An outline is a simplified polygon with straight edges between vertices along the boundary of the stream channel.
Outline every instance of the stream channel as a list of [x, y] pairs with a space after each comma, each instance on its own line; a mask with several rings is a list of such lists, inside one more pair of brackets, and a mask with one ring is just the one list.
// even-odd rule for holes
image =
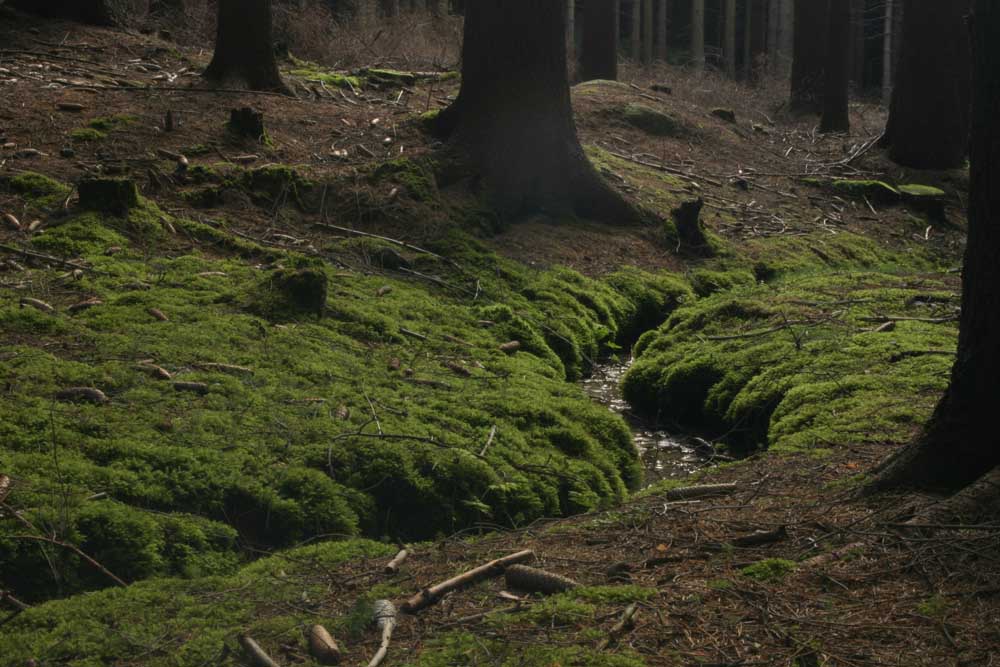
[[633, 361], [630, 356], [625, 361], [613, 358], [596, 361], [590, 376], [581, 382], [583, 389], [594, 401], [623, 416], [632, 431], [634, 442], [639, 452], [645, 473], [645, 485], [651, 485], [663, 480], [687, 477], [709, 463], [711, 456], [705, 445], [693, 436], [673, 433], [634, 414], [628, 402], [622, 396], [620, 383]]

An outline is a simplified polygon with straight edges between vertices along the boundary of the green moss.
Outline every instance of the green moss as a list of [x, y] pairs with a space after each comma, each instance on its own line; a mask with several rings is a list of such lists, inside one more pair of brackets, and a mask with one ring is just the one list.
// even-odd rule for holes
[[430, 202], [437, 199], [437, 185], [433, 169], [433, 165], [424, 160], [412, 160], [405, 157], [379, 164], [372, 174], [372, 181], [389, 180], [404, 187], [408, 196], [419, 202]]
[[904, 184], [896, 186], [896, 189], [906, 197], [919, 198], [943, 198], [947, 196], [947, 193], [939, 188], [927, 185], [913, 184]]
[[390, 84], [400, 86], [413, 86], [416, 82], [416, 77], [413, 73], [389, 69], [382, 69], [373, 68], [365, 70], [365, 74], [369, 79], [385, 84]]
[[907, 351], [954, 349], [956, 326], [912, 321], [899, 322], [892, 331], [874, 333], [880, 315], [888, 313], [918, 318], [927, 314], [918, 295], [937, 294], [957, 307], [954, 286], [925, 279], [911, 287], [905, 277], [875, 271], [838, 274], [786, 275], [770, 285], [749, 286], [714, 295], [680, 307], [658, 331], [643, 336], [635, 348], [637, 360], [622, 383], [625, 397], [637, 408], [650, 414], [670, 414], [671, 418], [694, 427], [728, 433], [723, 440], [738, 452], [764, 447], [780, 450], [809, 450], [860, 441], [903, 443], [927, 417], [946, 383], [952, 359], [947, 354], [909, 357]]
[[140, 119], [137, 116], [124, 114], [102, 117], [95, 118], [88, 122], [88, 127], [101, 132], [106, 133], [134, 123]]
[[615, 605], [649, 601], [658, 595], [658, 591], [654, 588], [649, 588], [636, 585], [622, 585], [620, 586], [582, 586], [569, 591], [565, 595], [573, 599], [601, 605]]
[[783, 580], [787, 575], [793, 572], [797, 569], [797, 564], [792, 561], [781, 559], [772, 558], [763, 560], [743, 568], [739, 571], [742, 575], [755, 580], [763, 582], [775, 582]]
[[87, 127], [88, 128], [79, 128], [71, 131], [69, 135], [72, 141], [81, 143], [88, 142], [95, 142], [107, 138], [107, 133], [96, 129]]
[[349, 75], [328, 70], [314, 63], [293, 58], [297, 68], [290, 71], [289, 74], [311, 81], [320, 82], [326, 85], [331, 85], [336, 87], [357, 89], [363, 87], [363, 81], [361, 77]]
[[649, 134], [661, 137], [669, 136], [674, 137], [683, 135], [686, 131], [682, 124], [675, 118], [667, 114], [643, 105], [633, 103], [628, 105], [623, 109], [614, 113], [620, 113], [622, 119], [627, 123]]
[[69, 186], [39, 173], [27, 171], [12, 177], [0, 177], [0, 185], [23, 198], [30, 208], [41, 211], [54, 208], [61, 205], [73, 190]]

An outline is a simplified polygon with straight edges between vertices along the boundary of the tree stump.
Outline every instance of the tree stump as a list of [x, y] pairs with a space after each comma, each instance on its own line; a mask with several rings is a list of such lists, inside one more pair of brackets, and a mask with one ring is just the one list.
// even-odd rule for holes
[[138, 190], [134, 181], [127, 178], [105, 178], [89, 178], [81, 180], [78, 185], [79, 199], [80, 206], [85, 209], [94, 210], [122, 215], [127, 214], [129, 210], [139, 205], [139, 197]]
[[284, 269], [276, 272], [265, 281], [262, 291], [262, 302], [257, 310], [264, 310], [266, 315], [274, 316], [303, 314], [313, 314], [322, 317], [326, 307], [328, 288], [327, 278], [323, 271], [316, 269], [302, 269], [296, 270]]
[[676, 227], [679, 244], [679, 248], [685, 251], [705, 256], [709, 256], [713, 254], [712, 246], [705, 234], [700, 218], [700, 214], [704, 204], [703, 199], [699, 199], [683, 203], [671, 212]]
[[261, 142], [265, 141], [266, 135], [264, 124], [263, 113], [255, 109], [248, 107], [231, 110], [230, 119], [227, 126], [230, 131], [239, 136]]

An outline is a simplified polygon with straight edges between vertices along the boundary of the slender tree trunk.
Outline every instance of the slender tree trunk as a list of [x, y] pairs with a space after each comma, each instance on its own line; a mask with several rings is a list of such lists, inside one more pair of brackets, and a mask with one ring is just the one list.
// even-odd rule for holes
[[705, 0], [692, 0], [691, 39], [691, 54], [692, 64], [697, 72], [703, 71], [705, 66]]
[[648, 65], [652, 64], [654, 53], [654, 41], [655, 37], [654, 22], [654, 0], [642, 0], [642, 5], [643, 9], [642, 16], [642, 61], [644, 65]]
[[825, 73], [823, 112], [820, 127], [820, 133], [846, 132], [850, 130], [848, 93], [849, 85], [849, 71], [851, 15], [851, 0], [830, 0], [827, 39], [827, 58]]
[[908, 0], [904, 5], [904, 30], [900, 57], [887, 126], [882, 145], [889, 148], [890, 159], [909, 167], [928, 169], [946, 169], [960, 166], [964, 163], [968, 148], [970, 113], [970, 49], [966, 22], [969, 0]]
[[656, 23], [656, 58], [662, 62], [666, 62], [668, 58], [668, 52], [670, 8], [670, 0], [657, 0]]
[[822, 107], [824, 74], [826, 57], [827, 13], [827, 2], [823, 0], [796, 0], [795, 6], [794, 39], [794, 55], [792, 64], [790, 105], [793, 110], [803, 112], [820, 112]]
[[556, 216], [571, 213], [612, 223], [638, 222], [642, 215], [607, 184], [590, 165], [577, 138], [571, 106], [566, 63], [565, 32], [566, 3], [531, 0], [506, 0], [502, 2], [476, 2], [467, 4], [462, 59], [462, 86], [457, 100], [439, 116], [437, 130], [448, 136], [451, 156], [466, 167], [484, 199], [506, 219], [540, 211]]
[[610, 80], [618, 80], [618, 0], [588, 0], [584, 6], [582, 43], [577, 78], [581, 81], [601, 79]]
[[780, 55], [779, 72], [784, 76], [788, 76], [791, 70], [794, 57], [795, 17], [795, 0], [781, 0], [781, 28], [779, 50]]
[[737, 63], [737, 41], [736, 0], [724, 0], [724, 42], [723, 49], [726, 74], [732, 79], [736, 79]]
[[275, 59], [273, 46], [271, 0], [219, 0], [217, 38], [213, 60], [203, 74], [205, 79], [216, 84], [235, 82], [253, 90], [290, 92], [281, 79]]
[[[920, 437], [887, 463], [868, 490], [900, 487], [936, 488], [956, 490], [971, 484], [1000, 463], [1000, 433], [995, 416], [1000, 413], [1000, 299], [1000, 212], [1000, 125], [996, 121], [1000, 113], [1000, 7], [993, 0], [975, 0], [972, 22], [973, 67], [968, 241], [966, 245], [958, 351], [949, 387]], [[944, 35], [933, 43], [942, 46]]]
[[641, 23], [642, 13], [641, 8], [642, 0], [631, 0], [630, 28], [629, 39], [630, 57], [636, 63], [640, 62], [642, 49], [641, 44]]
[[767, 30], [766, 47], [768, 58], [769, 70], [776, 71], [779, 51], [779, 33], [781, 0], [768, 0], [767, 13]]

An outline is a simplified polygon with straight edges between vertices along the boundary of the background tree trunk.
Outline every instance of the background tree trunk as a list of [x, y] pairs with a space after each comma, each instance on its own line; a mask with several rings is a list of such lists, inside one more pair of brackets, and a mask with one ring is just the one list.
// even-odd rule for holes
[[767, 50], [768, 26], [768, 8], [765, 0], [748, 0], [748, 57], [745, 65], [747, 79], [751, 81], [758, 81], [763, 73], [762, 68], [765, 62]]
[[906, 166], [925, 169], [943, 169], [961, 166], [967, 154], [970, 116], [970, 49], [966, 21], [969, 5], [968, 0], [908, 0], [904, 5], [903, 39], [887, 126], [882, 145], [889, 148], [890, 159]]
[[891, 104], [892, 92], [894, 41], [894, 14], [897, 0], [884, 0], [883, 48], [882, 75], [882, 103], [887, 107]]
[[851, 0], [830, 0], [827, 40], [827, 58], [825, 73], [823, 112], [820, 127], [820, 133], [845, 132], [850, 130], [848, 93], [849, 85], [850, 35], [851, 25]]
[[780, 29], [778, 48], [778, 63], [777, 72], [783, 76], [787, 76], [790, 71], [794, 56], [795, 14], [795, 0], [781, 0]]
[[599, 79], [618, 80], [618, 0], [588, 0], [584, 6], [583, 31], [578, 73], [578, 79], [582, 81]]
[[[904, 486], [956, 490], [969, 485], [1000, 463], [1000, 433], [995, 416], [1000, 413], [1000, 299], [1000, 219], [1000, 127], [996, 120], [1000, 115], [1000, 9], [994, 0], [975, 0], [972, 23], [973, 63], [969, 211], [969, 229], [965, 257], [958, 352], [949, 387], [922, 434], [915, 442], [889, 461], [869, 489], [874, 490]], [[933, 43], [943, 45], [943, 36]]]
[[219, 0], [217, 38], [213, 60], [203, 74], [206, 79], [216, 84], [231, 82], [244, 85], [251, 90], [289, 92], [282, 80], [275, 61], [272, 33], [271, 0]]
[[567, 0], [567, 7], [566, 32], [566, 39], [568, 58], [570, 62], [575, 62], [576, 42], [576, 0]]
[[483, 197], [506, 219], [540, 211], [556, 216], [572, 213], [613, 223], [638, 222], [641, 214], [608, 185], [591, 166], [578, 142], [571, 106], [564, 39], [566, 3], [531, 0], [506, 0], [502, 2], [475, 2], [467, 5], [462, 60], [462, 83], [458, 99], [440, 115], [438, 129], [450, 134], [449, 149], [455, 158], [468, 168]]
[[642, 61], [644, 65], [649, 65], [653, 63], [655, 33], [654, 26], [654, 0], [641, 0], [642, 6]]
[[794, 53], [792, 66], [790, 106], [794, 111], [809, 112], [821, 112], [826, 55], [827, 17], [827, 2], [823, 0], [796, 0], [794, 20]]
[[641, 8], [642, 0], [631, 0], [630, 11], [630, 29], [629, 46], [631, 59], [635, 62], [639, 62], [641, 58]]
[[102, 25], [109, 26], [123, 24], [127, 16], [128, 4], [122, 0], [8, 0], [8, 5], [13, 8], [47, 17], [68, 19], [96, 25]]
[[691, 39], [691, 56], [692, 64], [696, 71], [703, 71], [705, 66], [705, 0], [692, 0]]
[[724, 0], [724, 40], [723, 49], [725, 68], [726, 74], [732, 79], [736, 79], [737, 65], [737, 41], [736, 0]]
[[670, 0], [657, 0], [656, 25], [656, 43], [657, 47], [656, 58], [663, 62], [667, 62], [669, 50], [668, 44], [669, 36], [670, 5]]
[[849, 62], [849, 80], [855, 86], [857, 90], [861, 90], [864, 86], [866, 48], [865, 25], [866, 0], [851, 0], [851, 16]]

